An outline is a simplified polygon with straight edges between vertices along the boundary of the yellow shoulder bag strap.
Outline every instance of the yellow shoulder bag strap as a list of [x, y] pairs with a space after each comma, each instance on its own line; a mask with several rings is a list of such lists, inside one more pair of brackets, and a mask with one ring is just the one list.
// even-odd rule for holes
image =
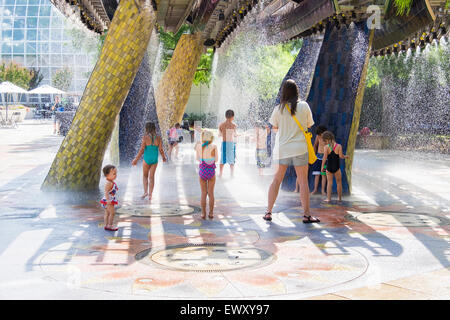
[[[308, 160], [309, 164], [313, 164], [317, 161], [317, 157], [315, 153], [314, 148], [311, 141], [312, 139], [312, 134], [309, 132], [304, 130], [299, 121], [295, 115], [292, 115], [293, 119], [294, 119], [301, 130], [304, 134], [307, 146], [308, 154]], [[287, 103], [285, 106], [289, 113], [291, 113], [291, 111]]]

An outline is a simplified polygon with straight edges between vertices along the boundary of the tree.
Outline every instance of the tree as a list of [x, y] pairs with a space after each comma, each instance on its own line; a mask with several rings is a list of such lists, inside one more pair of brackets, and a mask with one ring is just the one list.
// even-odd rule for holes
[[395, 5], [397, 8], [397, 15], [400, 15], [409, 14], [413, 1], [414, 0], [394, 0]]
[[190, 26], [184, 24], [177, 33], [166, 32], [161, 28], [158, 29], [159, 38], [163, 45], [163, 49], [161, 61], [161, 71], [164, 71], [167, 67], [171, 59], [177, 44], [183, 33], [187, 32], [191, 30]]
[[30, 82], [33, 76], [32, 72], [28, 69], [14, 62], [10, 62], [9, 64], [3, 63], [0, 66], [0, 82], [7, 81], [19, 86], [26, 90], [30, 89], [29, 88]]
[[29, 88], [29, 90], [31, 90], [37, 87], [43, 79], [45, 77], [40, 73], [40, 69], [31, 68], [30, 72], [31, 72], [32, 77], [31, 78], [28, 86]]
[[69, 89], [72, 81], [73, 76], [73, 72], [69, 69], [68, 68], [64, 68], [59, 70], [54, 73], [52, 82], [55, 87], [61, 90], [66, 91]]
[[197, 70], [194, 76], [193, 83], [196, 85], [205, 84], [209, 86], [209, 84], [211, 80], [211, 74], [212, 62], [214, 54], [213, 49], [209, 48], [206, 53], [201, 56], [198, 66]]

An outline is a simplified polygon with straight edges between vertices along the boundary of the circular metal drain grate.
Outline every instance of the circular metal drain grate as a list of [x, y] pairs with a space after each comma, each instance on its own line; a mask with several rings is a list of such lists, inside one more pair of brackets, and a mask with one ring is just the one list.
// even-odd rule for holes
[[437, 217], [424, 214], [417, 213], [395, 212], [374, 212], [372, 213], [366, 213], [356, 216], [356, 220], [357, 220], [368, 225], [376, 225], [394, 227], [434, 227], [447, 224], [442, 218]]
[[154, 264], [174, 270], [182, 271], [213, 272], [231, 271], [246, 268], [257, 267], [270, 263], [275, 258], [272, 254], [259, 248], [253, 247], [227, 247], [226, 244], [187, 244], [181, 245], [169, 246], [162, 250], [155, 252], [151, 252], [151, 249], [144, 250], [136, 255], [136, 260], [148, 264]]
[[200, 212], [201, 210], [199, 207], [182, 205], [172, 204], [153, 204], [149, 205], [130, 205], [122, 206], [115, 211], [119, 214], [121, 214], [141, 217], [162, 216], [178, 216], [183, 215], [194, 214]]

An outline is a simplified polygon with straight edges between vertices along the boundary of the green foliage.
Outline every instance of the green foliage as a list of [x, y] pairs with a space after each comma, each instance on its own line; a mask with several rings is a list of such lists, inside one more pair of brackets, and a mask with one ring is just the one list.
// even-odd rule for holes
[[[217, 76], [228, 73], [230, 77], [234, 78], [236, 87], [246, 91], [248, 96], [256, 96], [262, 101], [268, 101], [274, 99], [278, 93], [281, 82], [295, 60], [296, 56], [302, 45], [302, 40], [298, 40], [283, 44], [272, 45], [258, 44], [258, 35], [253, 33], [244, 33], [236, 37], [226, 53], [222, 56], [220, 66], [218, 65]], [[248, 45], [251, 43], [256, 45]]]
[[62, 68], [54, 73], [52, 83], [53, 81], [53, 86], [61, 90], [66, 91], [69, 89], [72, 81], [73, 76], [73, 72], [70, 69], [66, 68]]
[[10, 62], [9, 64], [3, 63], [0, 66], [0, 82], [8, 81], [27, 90], [29, 89], [31, 79], [33, 78], [32, 72], [28, 69], [14, 62]]
[[409, 14], [413, 1], [414, 0], [394, 0], [395, 5], [397, 8], [397, 15], [400, 15]]
[[190, 123], [188, 124], [192, 124], [196, 121], [201, 121], [202, 123], [202, 127], [207, 128], [212, 128], [217, 126], [217, 114], [213, 113], [201, 113], [199, 114], [195, 113], [191, 113], [186, 115], [188, 116], [182, 120], [186, 120]]
[[211, 71], [213, 58], [214, 54], [213, 49], [209, 48], [206, 53], [201, 56], [198, 66], [197, 70], [194, 76], [193, 83], [198, 86], [198, 85], [203, 84], [207, 85], [209, 88], [209, 86], [211, 79]]
[[367, 72], [366, 81], [366, 87], [369, 88], [370, 88], [375, 85], [378, 86], [380, 83], [380, 78], [379, 76], [377, 67], [373, 64], [369, 64], [369, 67]]
[[159, 38], [163, 45], [163, 50], [161, 60], [161, 71], [164, 71], [167, 67], [171, 59], [176, 46], [183, 33], [190, 31], [190, 26], [184, 24], [177, 33], [165, 32], [161, 27], [159, 30]]

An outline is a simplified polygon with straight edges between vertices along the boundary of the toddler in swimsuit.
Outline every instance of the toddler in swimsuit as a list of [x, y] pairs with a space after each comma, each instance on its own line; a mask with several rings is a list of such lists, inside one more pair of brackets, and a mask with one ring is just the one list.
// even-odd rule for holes
[[195, 148], [196, 150], [196, 159], [200, 162], [199, 167], [199, 181], [201, 189], [201, 197], [202, 219], [206, 219], [206, 198], [209, 197], [209, 213], [208, 218], [213, 219], [214, 201], [215, 172], [216, 165], [215, 164], [218, 160], [218, 153], [216, 145], [212, 144], [213, 138], [213, 134], [209, 131], [202, 131], [201, 143], [197, 143]]
[[[311, 194], [315, 194], [318, 190], [319, 182], [321, 176], [321, 185], [322, 195], [325, 195], [326, 181], [326, 173], [321, 171], [321, 167], [324, 153], [325, 145], [326, 145], [321, 135], [328, 130], [325, 126], [319, 125], [316, 129], [316, 137], [314, 143], [314, 151], [316, 152], [317, 158], [316, 162], [312, 166], [312, 174], [315, 178], [314, 183], [314, 188]], [[326, 166], [323, 167], [326, 169]]]
[[116, 231], [119, 229], [113, 226], [114, 220], [115, 211], [114, 209], [117, 204], [118, 206], [118, 201], [116, 197], [118, 189], [117, 185], [114, 181], [117, 176], [117, 170], [115, 166], [111, 165], [106, 165], [103, 169], [103, 173], [107, 180], [105, 186], [104, 193], [104, 197], [100, 201], [101, 206], [105, 209], [104, 220], [105, 225], [104, 229], [110, 231]]
[[136, 157], [132, 162], [132, 166], [136, 165], [138, 160], [144, 155], [143, 168], [143, 181], [144, 193], [140, 198], [145, 199], [148, 195], [148, 199], [151, 200], [154, 187], [154, 179], [156, 170], [158, 163], [158, 156], [160, 152], [164, 162], [168, 161], [167, 160], [162, 147], [162, 142], [161, 137], [157, 135], [156, 130], [155, 124], [151, 122], [147, 122], [145, 128], [146, 131], [143, 137], [141, 147]]
[[338, 197], [338, 201], [341, 202], [342, 198], [342, 179], [340, 167], [340, 159], [348, 158], [348, 156], [343, 154], [342, 146], [335, 142], [335, 138], [332, 132], [326, 130], [322, 135], [323, 140], [327, 144], [324, 148], [324, 154], [322, 162], [322, 166], [321, 171], [325, 171], [324, 167], [326, 163], [327, 189], [327, 197], [326, 202], [331, 202], [331, 197], [333, 181], [333, 177], [337, 178], [336, 179]]

